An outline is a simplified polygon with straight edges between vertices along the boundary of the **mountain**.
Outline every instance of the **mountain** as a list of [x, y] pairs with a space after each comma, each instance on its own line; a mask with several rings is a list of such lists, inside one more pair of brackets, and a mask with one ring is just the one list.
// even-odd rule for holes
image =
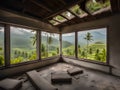
[[[13, 28], [12, 26], [11, 31], [11, 44], [12, 42], [11, 47], [14, 48], [18, 48], [29, 49], [33, 48], [36, 46], [33, 47], [32, 42], [33, 44], [33, 41], [31, 37], [34, 37], [35, 35], [35, 34], [29, 31], [27, 31], [23, 29], [17, 28]], [[52, 38], [52, 42], [51, 46], [54, 47], [59, 47], [59, 37], [54, 37], [56, 38]], [[4, 32], [2, 31], [0, 31], [0, 47], [2, 47], [4, 43]], [[71, 43], [66, 41], [63, 41], [64, 45], [63, 43], [63, 47], [67, 47], [71, 45]], [[46, 36], [42, 36], [42, 43], [45, 44], [46, 44], [47, 37]]]
[[[85, 39], [84, 39], [86, 35], [88, 32], [91, 33], [92, 37], [93, 40], [89, 43], [92, 44], [93, 44], [97, 42], [105, 44], [106, 42], [106, 29], [104, 28], [100, 29], [94, 30], [85, 31], [82, 31], [78, 32], [78, 44], [82, 45], [80, 46], [85, 46], [87, 42], [86, 41]], [[63, 35], [62, 39], [65, 41], [69, 42], [73, 44], [75, 43], [75, 37], [73, 33], [72, 32], [70, 36], [70, 34], [68, 35]]]

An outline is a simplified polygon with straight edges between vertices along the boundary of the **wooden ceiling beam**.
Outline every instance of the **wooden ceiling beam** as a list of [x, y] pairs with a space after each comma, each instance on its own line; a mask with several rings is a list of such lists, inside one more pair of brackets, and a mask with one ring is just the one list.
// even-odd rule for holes
[[59, 15], [67, 20], [70, 20], [61, 14]]
[[73, 15], [78, 18], [81, 18], [78, 16], [70, 10], [68, 8], [67, 11], [71, 13]]
[[32, 2], [42, 8], [50, 12], [54, 12], [53, 11], [44, 5], [39, 2], [41, 1], [35, 0], [29, 0]]
[[57, 15], [63, 12], [67, 9], [68, 9], [73, 6], [81, 2], [83, 0], [76, 0], [72, 2], [67, 4], [68, 5], [64, 6], [61, 8], [55, 11], [49, 15], [45, 18], [44, 17], [44, 21], [46, 19], [48, 19]]
[[61, 3], [65, 5], [67, 3], [63, 0], [59, 0]]

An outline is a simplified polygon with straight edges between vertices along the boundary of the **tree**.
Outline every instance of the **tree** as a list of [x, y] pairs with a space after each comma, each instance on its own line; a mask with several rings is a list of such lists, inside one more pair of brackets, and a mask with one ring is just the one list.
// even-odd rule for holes
[[81, 52], [81, 48], [80, 50], [81, 46], [79, 45], [78, 44], [78, 49], [79, 55]]
[[81, 55], [83, 58], [87, 55], [85, 55], [85, 51], [82, 51]]
[[87, 33], [84, 38], [87, 42], [87, 48], [86, 59], [87, 57], [88, 52], [89, 42], [93, 40], [92, 37], [94, 37], [90, 34], [92, 33], [87, 32]]
[[95, 59], [100, 61], [101, 59], [100, 55], [98, 54], [100, 54], [100, 50], [98, 49], [96, 50]]
[[57, 54], [59, 54], [59, 47], [55, 48], [57, 49]]
[[92, 54], [93, 52], [91, 46], [89, 49], [89, 54]]

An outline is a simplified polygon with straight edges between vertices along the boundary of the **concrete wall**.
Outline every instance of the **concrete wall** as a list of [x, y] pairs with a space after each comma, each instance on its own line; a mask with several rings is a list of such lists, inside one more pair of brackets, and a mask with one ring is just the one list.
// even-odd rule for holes
[[[94, 21], [78, 24], [67, 27], [64, 27], [63, 29], [63, 33], [66, 33], [70, 31], [71, 32], [76, 31], [85, 30], [89, 29], [87, 30], [94, 28], [107, 26], [108, 28], [108, 34], [107, 32], [108, 36], [108, 46], [109, 44], [108, 51], [109, 52], [108, 59], [110, 64], [113, 68], [112, 69], [112, 73], [115, 75], [120, 76], [120, 14], [118, 14], [116, 15], [102, 19], [99, 19]], [[93, 65], [91, 63], [86, 65], [88, 68], [88, 66], [95, 69], [98, 69], [98, 67]], [[102, 69], [102, 67], [99, 67], [99, 69]]]
[[55, 63], [59, 60], [59, 57], [54, 57], [56, 58], [52, 58], [48, 60], [39, 61], [29, 64], [29, 63], [25, 65], [25, 64], [19, 66], [11, 67], [5, 69], [1, 69], [0, 72], [0, 79], [5, 77], [17, 74], [26, 72], [27, 71], [31, 70], [45, 66]]

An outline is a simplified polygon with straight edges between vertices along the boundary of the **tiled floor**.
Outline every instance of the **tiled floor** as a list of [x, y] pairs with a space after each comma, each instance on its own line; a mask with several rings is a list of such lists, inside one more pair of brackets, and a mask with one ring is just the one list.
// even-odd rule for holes
[[[70, 84], [54, 84], [54, 86], [55, 86], [60, 90], [120, 90], [120, 79], [116, 77], [108, 75], [109, 74], [105, 74], [101, 72], [90, 70], [84, 68], [80, 68], [84, 70], [84, 73], [83, 74], [79, 74], [75, 76], [72, 76], [72, 83]], [[53, 73], [57, 72], [66, 72], [67, 70], [67, 69], [75, 67], [76, 66], [68, 65], [70, 64], [61, 63], [57, 63], [59, 64], [55, 64], [41, 69], [37, 70], [39, 73], [41, 77], [45, 78], [49, 82], [51, 83], [51, 73], [55, 74]], [[22, 76], [17, 77], [17, 79], [21, 79], [23, 82], [23, 87], [19, 90], [35, 90], [35, 89], [27, 78], [26, 75], [22, 75]]]

